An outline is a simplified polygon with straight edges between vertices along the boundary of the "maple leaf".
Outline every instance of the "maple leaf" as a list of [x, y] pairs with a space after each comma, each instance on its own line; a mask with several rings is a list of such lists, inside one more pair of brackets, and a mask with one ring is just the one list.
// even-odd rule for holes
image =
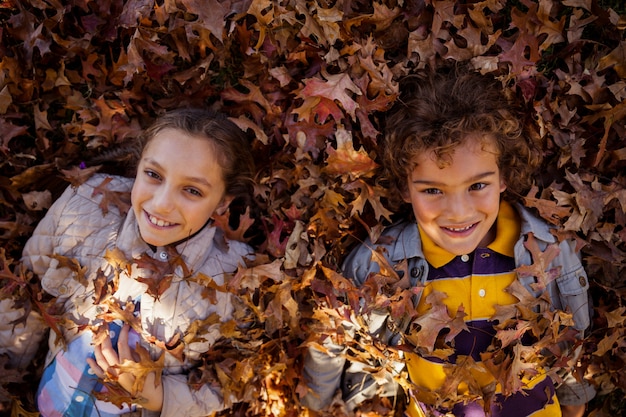
[[378, 166], [369, 156], [363, 148], [356, 152], [353, 146], [352, 135], [346, 129], [341, 128], [336, 131], [335, 137], [337, 141], [337, 148], [336, 150], [329, 146], [327, 149], [328, 156], [327, 161], [327, 165], [322, 171], [332, 175], [348, 175], [352, 178], [371, 175]]
[[112, 205], [117, 208], [121, 215], [125, 215], [130, 208], [130, 192], [125, 192], [113, 191], [108, 189], [107, 185], [111, 182], [113, 178], [107, 177], [97, 186], [95, 187], [91, 197], [102, 194], [103, 196], [99, 205], [104, 216], [109, 212], [109, 206]]

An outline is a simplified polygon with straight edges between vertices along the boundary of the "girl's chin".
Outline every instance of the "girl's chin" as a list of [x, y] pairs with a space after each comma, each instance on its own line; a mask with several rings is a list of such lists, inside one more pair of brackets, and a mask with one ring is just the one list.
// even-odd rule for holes
[[155, 233], [147, 233], [140, 228], [140, 235], [143, 240], [149, 245], [158, 247], [161, 246], [165, 246], [171, 244], [177, 240], [171, 240], [176, 237], [171, 234], [163, 233], [163, 236], [155, 235]]

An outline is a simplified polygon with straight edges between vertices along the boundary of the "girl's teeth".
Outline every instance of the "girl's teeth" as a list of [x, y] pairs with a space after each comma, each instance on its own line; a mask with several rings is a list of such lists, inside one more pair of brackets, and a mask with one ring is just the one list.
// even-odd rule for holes
[[151, 223], [160, 227], [169, 226], [171, 225], [171, 223], [163, 221], [163, 220], [155, 218], [156, 217], [149, 216], [150, 221]]

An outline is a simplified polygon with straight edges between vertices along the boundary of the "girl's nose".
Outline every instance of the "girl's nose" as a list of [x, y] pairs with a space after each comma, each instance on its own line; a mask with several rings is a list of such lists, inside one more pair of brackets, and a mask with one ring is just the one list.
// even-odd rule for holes
[[174, 201], [172, 193], [166, 185], [162, 185], [155, 190], [153, 195], [151, 199], [152, 201], [152, 207], [154, 214], [163, 213], [167, 213], [171, 211], [173, 207], [173, 201]]

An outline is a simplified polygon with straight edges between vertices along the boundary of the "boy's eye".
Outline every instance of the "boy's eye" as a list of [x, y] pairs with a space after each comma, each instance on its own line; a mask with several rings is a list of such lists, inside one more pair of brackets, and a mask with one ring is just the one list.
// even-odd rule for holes
[[423, 190], [424, 193], [434, 195], [441, 194], [441, 190], [440, 190], [436, 188], [428, 188]]
[[487, 184], [485, 183], [475, 183], [470, 186], [470, 190], [474, 191], [481, 190], [487, 186]]

